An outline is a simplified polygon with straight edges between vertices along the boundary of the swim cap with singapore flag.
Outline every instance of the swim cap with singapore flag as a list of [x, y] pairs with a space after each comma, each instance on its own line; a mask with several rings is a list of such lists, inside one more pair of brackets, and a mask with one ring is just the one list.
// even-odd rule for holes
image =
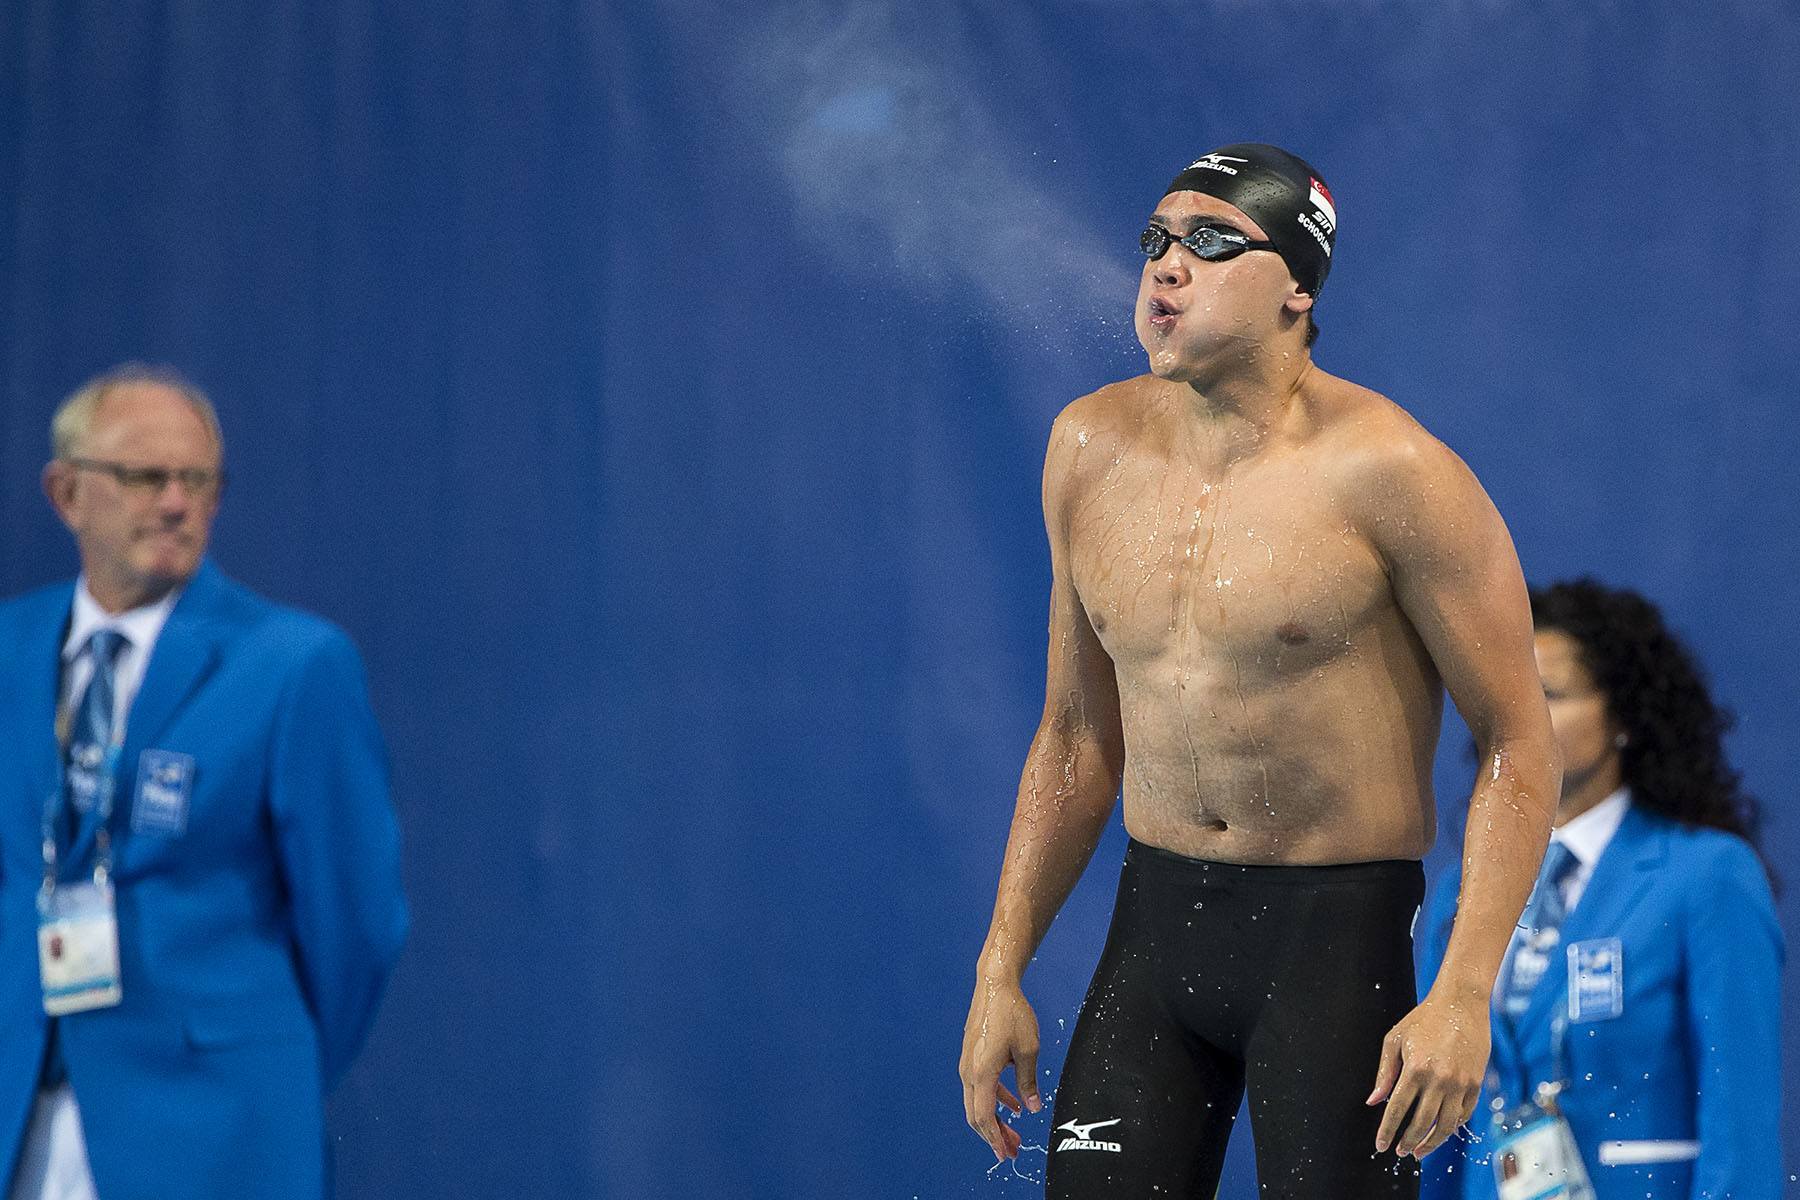
[[1193, 190], [1231, 203], [1262, 227], [1302, 289], [1316, 297], [1329, 272], [1338, 219], [1330, 193], [1317, 171], [1300, 158], [1272, 145], [1244, 142], [1223, 147], [1197, 159], [1175, 177], [1164, 194]]

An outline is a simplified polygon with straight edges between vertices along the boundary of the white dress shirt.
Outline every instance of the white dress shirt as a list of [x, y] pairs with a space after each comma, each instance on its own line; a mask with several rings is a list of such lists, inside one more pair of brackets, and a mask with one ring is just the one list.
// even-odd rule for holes
[[1552, 831], [1551, 840], [1565, 845], [1574, 855], [1577, 865], [1565, 875], [1560, 885], [1565, 912], [1572, 912], [1591, 878], [1597, 863], [1618, 829], [1630, 805], [1629, 789], [1621, 787], [1592, 808]]
[[173, 589], [159, 601], [117, 614], [108, 614], [91, 595], [84, 575], [77, 583], [72, 608], [69, 632], [61, 651], [64, 668], [60, 713], [70, 713], [92, 677], [95, 663], [87, 642], [98, 629], [114, 629], [126, 638], [115, 661], [115, 700], [113, 730], [122, 737], [130, 707], [141, 685], [154, 646], [182, 590]]

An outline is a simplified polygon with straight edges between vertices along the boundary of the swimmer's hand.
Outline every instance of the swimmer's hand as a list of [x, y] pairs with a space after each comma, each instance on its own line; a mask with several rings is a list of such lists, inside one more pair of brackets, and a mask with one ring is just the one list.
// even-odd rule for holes
[[[1003, 1105], [1016, 1116], [1024, 1107], [1035, 1113], [1043, 1109], [1037, 1082], [1036, 1062], [1039, 1049], [1039, 1034], [1035, 1015], [1017, 983], [983, 978], [978, 981], [965, 1029], [960, 1066], [967, 1123], [987, 1142], [999, 1161], [1016, 1157], [1022, 1140], [1017, 1130], [997, 1119], [996, 1104]], [[999, 1081], [1004, 1067], [1011, 1065], [1023, 1100]]]
[[[1429, 995], [1385, 1036], [1374, 1090], [1365, 1102], [1372, 1106], [1387, 1101], [1374, 1146], [1379, 1154], [1393, 1146], [1397, 1155], [1422, 1159], [1437, 1148], [1474, 1114], [1490, 1048], [1489, 1018], [1486, 999], [1443, 999]], [[1413, 1116], [1402, 1134], [1400, 1126], [1410, 1110]]]

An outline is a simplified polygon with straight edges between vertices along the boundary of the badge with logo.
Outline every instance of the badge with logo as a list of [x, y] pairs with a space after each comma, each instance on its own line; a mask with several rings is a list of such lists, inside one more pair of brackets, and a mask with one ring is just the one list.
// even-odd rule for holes
[[47, 888], [38, 895], [38, 938], [43, 1005], [46, 1013], [54, 1017], [118, 1004], [122, 996], [114, 899], [110, 881], [94, 881]]
[[1567, 1124], [1559, 1118], [1541, 1117], [1504, 1136], [1496, 1145], [1492, 1160], [1499, 1200], [1592, 1200], [1594, 1195]]
[[1617, 937], [1574, 942], [1567, 947], [1568, 965], [1568, 1018], [1571, 1023], [1599, 1021], [1618, 1017], [1623, 1011], [1622, 942]]
[[134, 832], [169, 837], [181, 836], [185, 831], [195, 772], [195, 760], [189, 755], [147, 748], [140, 756], [130, 825]]
[[1536, 1097], [1508, 1111], [1496, 1099], [1491, 1140], [1493, 1144], [1491, 1163], [1499, 1200], [1596, 1200], [1594, 1190], [1570, 1128], [1556, 1103], [1561, 1084], [1540, 1084]]

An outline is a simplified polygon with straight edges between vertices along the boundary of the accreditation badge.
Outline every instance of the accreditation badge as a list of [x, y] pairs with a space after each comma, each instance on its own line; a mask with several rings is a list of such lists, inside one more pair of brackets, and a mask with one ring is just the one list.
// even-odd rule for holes
[[1526, 1103], [1497, 1120], [1492, 1160], [1499, 1200], [1594, 1200], [1595, 1195], [1566, 1119], [1533, 1103]]
[[114, 890], [108, 879], [48, 887], [39, 893], [38, 943], [44, 1008], [47, 1015], [56, 1016], [118, 1005], [122, 997]]

